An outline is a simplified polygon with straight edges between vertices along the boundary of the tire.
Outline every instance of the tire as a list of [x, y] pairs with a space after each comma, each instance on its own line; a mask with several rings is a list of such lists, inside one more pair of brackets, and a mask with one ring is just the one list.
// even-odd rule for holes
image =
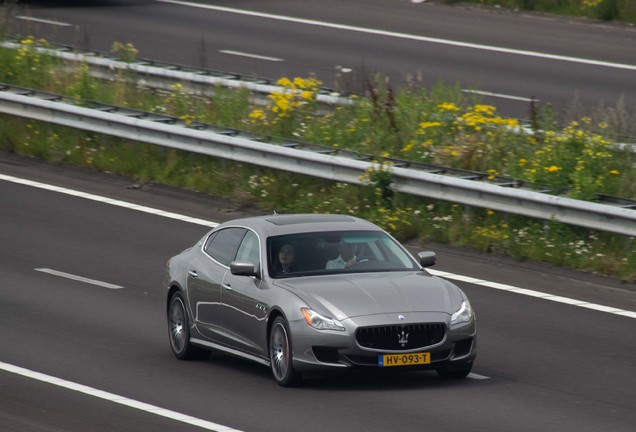
[[472, 369], [472, 362], [470, 363], [461, 363], [456, 365], [452, 364], [436, 369], [437, 374], [442, 378], [447, 379], [462, 379], [466, 377], [470, 373]]
[[302, 375], [293, 368], [293, 355], [292, 344], [287, 323], [283, 318], [279, 316], [274, 321], [270, 330], [269, 343], [269, 355], [271, 368], [274, 378], [279, 385], [285, 387], [291, 387], [299, 385], [302, 379]]
[[201, 359], [209, 356], [210, 352], [201, 348], [193, 346], [190, 342], [190, 325], [183, 296], [180, 292], [175, 292], [171, 298], [168, 309], [168, 316], [169, 338], [172, 351], [176, 357], [182, 360], [190, 360]]

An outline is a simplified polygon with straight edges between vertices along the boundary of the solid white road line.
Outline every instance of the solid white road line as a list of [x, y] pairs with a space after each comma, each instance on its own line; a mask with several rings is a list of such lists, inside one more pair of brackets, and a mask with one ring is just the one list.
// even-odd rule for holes
[[242, 52], [229, 50], [219, 50], [219, 52], [226, 54], [245, 57], [262, 60], [270, 61], [275, 62], [279, 62], [284, 61], [283, 59], [272, 57], [264, 56]]
[[483, 91], [472, 90], [466, 89], [462, 89], [462, 92], [467, 93], [476, 94], [485, 96], [498, 98], [525, 102], [529, 103], [534, 101], [535, 102], [539, 102], [539, 99], [533, 99], [524, 97], [495, 93]]
[[24, 16], [16, 16], [15, 18], [29, 21], [59, 26], [66, 27], [74, 26], [72, 24], [68, 23], [50, 20], [36, 18], [32, 17]]
[[87, 278], [80, 276], [59, 271], [54, 270], [46, 268], [34, 268], [35, 271], [41, 272], [57, 276], [69, 279], [110, 289], [122, 289], [125, 287], [121, 286]]
[[[636, 318], [636, 312], [596, 304], [546, 293], [531, 290], [519, 287], [478, 279], [472, 277], [431, 269], [427, 269], [431, 274], [446, 278], [488, 287], [510, 292], [562, 303], [627, 317], [632, 318]], [[122, 207], [147, 213], [211, 227], [217, 227], [219, 223], [190, 217], [121, 201], [64, 188], [6, 175], [0, 174], [0, 179], [11, 182], [66, 194]]]
[[546, 300], [567, 304], [574, 306], [586, 308], [617, 315], [623, 316], [631, 318], [636, 318], [636, 312], [622, 309], [595, 304], [580, 300], [560, 296], [531, 290], [509, 285], [474, 278], [470, 277], [432, 269], [427, 269], [427, 271], [434, 275], [448, 279], [456, 280], [464, 282], [496, 289], [513, 293], [540, 298]]
[[355, 32], [370, 34], [445, 45], [494, 52], [561, 61], [597, 66], [620, 69], [632, 70], [636, 71], [636, 65], [617, 63], [544, 53], [539, 52], [505, 48], [430, 37], [366, 28], [326, 22], [258, 12], [176, 0], [154, 0], [159, 2], [217, 11], [244, 15], [302, 24]]
[[148, 413], [153, 414], [212, 431], [223, 432], [241, 432], [241, 431], [225, 426], [166, 409], [138, 401], [83, 385], [9, 364], [0, 361], [0, 370], [2, 370], [46, 383], [65, 388], [105, 400], [111, 402], [116, 403]]
[[24, 185], [61, 193], [91, 200], [138, 211], [192, 223], [211, 227], [215, 227], [219, 224], [201, 219], [189, 217], [182, 215], [122, 201], [109, 198], [68, 189], [28, 180], [0, 174], [0, 180], [3, 180]]

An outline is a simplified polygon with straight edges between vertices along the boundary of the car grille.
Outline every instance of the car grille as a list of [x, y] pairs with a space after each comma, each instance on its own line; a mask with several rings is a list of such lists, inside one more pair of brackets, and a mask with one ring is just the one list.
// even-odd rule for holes
[[389, 350], [408, 350], [426, 347], [437, 344], [443, 341], [446, 333], [446, 326], [442, 323], [428, 323], [424, 324], [414, 324], [371, 327], [361, 327], [356, 332], [356, 339], [359, 345], [367, 348]]

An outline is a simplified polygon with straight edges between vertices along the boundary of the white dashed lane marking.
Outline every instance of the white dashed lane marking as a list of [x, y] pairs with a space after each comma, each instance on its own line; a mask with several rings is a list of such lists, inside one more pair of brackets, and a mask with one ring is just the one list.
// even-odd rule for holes
[[99, 286], [110, 289], [122, 289], [125, 287], [101, 281], [80, 276], [59, 271], [46, 268], [36, 268], [35, 271], [41, 272], [81, 282], [94, 285]]

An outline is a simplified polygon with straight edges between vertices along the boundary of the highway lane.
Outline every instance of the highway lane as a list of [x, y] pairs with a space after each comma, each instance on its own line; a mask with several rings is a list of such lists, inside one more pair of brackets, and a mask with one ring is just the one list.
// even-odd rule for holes
[[[561, 107], [576, 98], [585, 106], [595, 106], [601, 101], [613, 105], [622, 94], [628, 106], [635, 104], [636, 32], [629, 28], [527, 14], [516, 14], [430, 4], [413, 4], [405, 1], [289, 2], [220, 1], [167, 3], [149, 0], [114, 0], [68, 5], [64, 2], [28, 2], [21, 19], [14, 19], [14, 30], [26, 34], [42, 35], [50, 40], [86, 48], [108, 51], [115, 40], [133, 43], [146, 58], [275, 78], [282, 76], [306, 76], [313, 72], [328, 85], [340, 84], [341, 88], [360, 90], [365, 77], [379, 70], [389, 76], [395, 85], [404, 85], [405, 80], [416, 79], [431, 85], [440, 80], [504, 97], [485, 97], [508, 114], [528, 117], [528, 98], [534, 97]], [[54, 20], [69, 26], [25, 20], [25, 17]], [[352, 69], [352, 73], [336, 78], [338, 66]], [[589, 61], [606, 62], [602, 65], [585, 64]], [[508, 97], [522, 98], [521, 102]]]
[[[250, 432], [328, 428], [335, 431], [437, 428], [441, 430], [514, 431], [631, 431], [636, 419], [636, 391], [631, 378], [636, 375], [634, 335], [636, 320], [460, 282], [478, 312], [480, 352], [474, 372], [488, 379], [468, 379], [458, 382], [445, 382], [432, 373], [372, 375], [360, 373], [340, 376], [311, 376], [303, 389], [281, 389], [273, 382], [266, 368], [226, 356], [215, 356], [204, 362], [181, 362], [173, 358], [168, 346], [160, 285], [166, 258], [197, 240], [209, 228], [198, 225], [0, 180], [0, 279], [0, 361], [218, 424]], [[193, 431], [193, 426], [36, 381], [0, 370], [0, 429], [25, 431], [158, 430]], [[133, 182], [124, 178], [2, 154], [0, 172], [153, 207], [218, 221], [246, 212], [239, 203], [160, 187], [130, 188]], [[438, 269], [560, 294], [636, 311], [635, 285], [536, 264], [518, 264], [462, 250], [436, 246], [440, 256]], [[50, 268], [117, 285], [124, 289], [110, 289], [41, 272], [37, 268]]]

